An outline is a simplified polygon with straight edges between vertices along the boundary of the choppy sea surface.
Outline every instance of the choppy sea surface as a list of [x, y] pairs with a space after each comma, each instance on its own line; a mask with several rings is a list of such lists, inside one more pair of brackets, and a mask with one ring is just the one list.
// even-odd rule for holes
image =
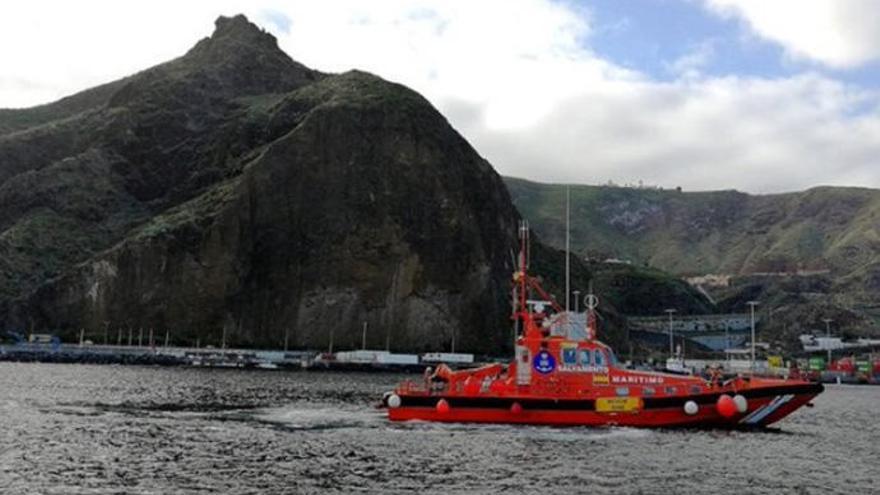
[[377, 493], [703, 493], [880, 493], [880, 386], [830, 386], [815, 401], [816, 407], [801, 409], [769, 431], [753, 432], [652, 430], [460, 425], [421, 423], [391, 424], [373, 404], [402, 377], [398, 375], [12, 363], [0, 363], [0, 494]]

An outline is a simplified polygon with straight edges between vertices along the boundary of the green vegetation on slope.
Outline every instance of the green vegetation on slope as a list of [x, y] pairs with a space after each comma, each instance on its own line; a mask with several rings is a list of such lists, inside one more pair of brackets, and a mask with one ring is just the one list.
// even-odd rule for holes
[[[802, 308], [822, 303], [828, 306], [824, 314], [839, 314], [847, 331], [860, 332], [859, 328], [874, 321], [867, 312], [851, 308], [874, 307], [880, 293], [880, 191], [865, 188], [819, 187], [802, 192], [770, 195], [750, 195], [734, 191], [696, 192], [622, 187], [571, 185], [572, 249], [591, 259], [619, 258], [638, 266], [652, 266], [679, 276], [722, 274], [732, 276], [729, 288], [712, 289], [723, 310], [741, 311], [745, 300], [758, 297], [766, 303], [763, 312], [791, 307], [789, 319], [776, 318], [778, 327], [812, 332], [821, 318]], [[557, 248], [563, 244], [565, 185], [537, 183], [513, 178], [504, 178], [516, 206], [539, 234]], [[818, 277], [822, 283], [778, 281], [782, 278]], [[752, 274], [767, 275], [749, 279]]]

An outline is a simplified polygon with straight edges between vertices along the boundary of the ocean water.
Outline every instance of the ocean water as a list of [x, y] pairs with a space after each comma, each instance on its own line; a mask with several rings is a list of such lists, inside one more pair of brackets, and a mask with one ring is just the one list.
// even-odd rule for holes
[[815, 408], [804, 408], [767, 431], [751, 432], [571, 428], [415, 423], [391, 424], [373, 404], [400, 379], [400, 375], [9, 363], [0, 363], [0, 494], [393, 493], [738, 493], [836, 493], [859, 494], [880, 493], [880, 387], [833, 385], [815, 400]]

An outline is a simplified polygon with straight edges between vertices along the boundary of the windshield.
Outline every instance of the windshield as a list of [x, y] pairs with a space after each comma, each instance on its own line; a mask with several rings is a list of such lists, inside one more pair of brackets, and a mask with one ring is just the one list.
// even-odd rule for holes
[[617, 366], [619, 362], [614, 352], [609, 348], [607, 349], [606, 350], [607, 354], [609, 363], [608, 362], [609, 366]]

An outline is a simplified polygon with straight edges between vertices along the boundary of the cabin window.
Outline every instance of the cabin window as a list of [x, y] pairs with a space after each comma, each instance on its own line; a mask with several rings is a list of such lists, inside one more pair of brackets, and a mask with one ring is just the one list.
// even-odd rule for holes
[[702, 388], [698, 386], [691, 386], [690, 389], [690, 393], [693, 394], [698, 394], [702, 392]]
[[655, 395], [655, 389], [652, 387], [643, 387], [642, 392], [643, 396], [651, 396]]
[[588, 349], [582, 349], [580, 352], [580, 366], [592, 366], [591, 357], [591, 351]]
[[615, 366], [618, 364], [618, 360], [616, 357], [615, 353], [611, 350], [609, 348], [608, 353], [608, 361], [611, 366]]
[[665, 389], [666, 394], [672, 395], [677, 394], [678, 391], [677, 388], [678, 387], [670, 386]]
[[616, 395], [619, 396], [628, 396], [629, 394], [629, 388], [627, 387], [617, 387], [616, 390]]
[[566, 365], [571, 365], [573, 366], [577, 364], [577, 349], [573, 347], [569, 347], [561, 349], [561, 357], [562, 362]]
[[606, 361], [604, 353], [600, 350], [598, 350], [598, 349], [594, 351], [594, 361], [596, 366], [598, 367], [602, 367], [606, 365]]

